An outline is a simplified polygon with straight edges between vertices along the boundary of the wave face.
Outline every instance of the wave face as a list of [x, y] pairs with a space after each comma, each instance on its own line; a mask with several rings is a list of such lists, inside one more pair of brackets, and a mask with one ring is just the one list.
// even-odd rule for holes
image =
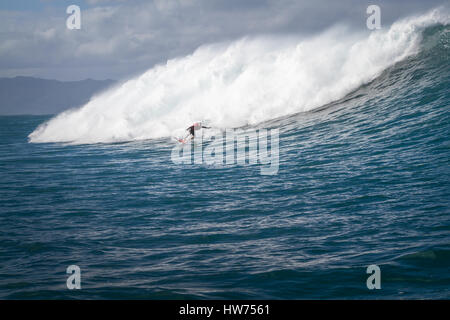
[[78, 144], [89, 143], [130, 141], [166, 137], [173, 135], [197, 120], [207, 120], [212, 127], [227, 128], [255, 124], [300, 112], [309, 111], [340, 99], [379, 76], [382, 72], [394, 64], [420, 52], [423, 47], [423, 32], [432, 25], [448, 23], [449, 17], [435, 10], [427, 14], [398, 21], [388, 29], [368, 33], [355, 33], [343, 26], [337, 26], [319, 35], [306, 39], [290, 37], [274, 37], [246, 38], [235, 42], [202, 46], [189, 56], [168, 61], [166, 65], [157, 66], [115, 88], [98, 95], [82, 107], [62, 113], [41, 125], [29, 135], [29, 142], [61, 142]]

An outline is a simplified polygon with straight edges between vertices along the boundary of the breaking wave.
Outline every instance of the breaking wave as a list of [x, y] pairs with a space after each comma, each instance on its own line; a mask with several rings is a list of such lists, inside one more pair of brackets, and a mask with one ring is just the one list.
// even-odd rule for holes
[[168, 137], [199, 120], [206, 120], [212, 126], [220, 129], [255, 124], [272, 119], [314, 109], [341, 98], [380, 75], [383, 70], [420, 51], [423, 30], [432, 25], [448, 23], [450, 17], [435, 10], [427, 14], [398, 21], [388, 28], [370, 32], [355, 32], [344, 26], [336, 26], [318, 35], [309, 38], [283, 37], [268, 37], [245, 38], [229, 43], [221, 43], [202, 46], [190, 55], [170, 60], [164, 65], [155, 66], [139, 76], [94, 97], [84, 106], [61, 113], [40, 126], [29, 135], [29, 142], [63, 142], [79, 144], [88, 143], [128, 141]]

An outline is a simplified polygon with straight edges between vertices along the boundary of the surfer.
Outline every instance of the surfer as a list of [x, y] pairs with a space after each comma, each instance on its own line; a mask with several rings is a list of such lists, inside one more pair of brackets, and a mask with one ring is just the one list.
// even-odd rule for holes
[[195, 131], [203, 128], [208, 129], [210, 129], [210, 127], [203, 126], [200, 122], [196, 122], [191, 126], [186, 129], [189, 133], [188, 134], [184, 140], [185, 140], [190, 136], [191, 139], [194, 139], [195, 135]]

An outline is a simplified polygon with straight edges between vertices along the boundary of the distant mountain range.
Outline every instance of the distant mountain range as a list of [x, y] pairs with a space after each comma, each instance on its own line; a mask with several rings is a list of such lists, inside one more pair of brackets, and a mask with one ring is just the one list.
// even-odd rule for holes
[[29, 77], [20, 76], [13, 78], [0, 78], [0, 115], [21, 115], [28, 114], [37, 115], [58, 113], [67, 109], [83, 105], [88, 102], [93, 95], [100, 92], [116, 83], [114, 80], [95, 80], [89, 79], [78, 81], [67, 81], [67, 82]]

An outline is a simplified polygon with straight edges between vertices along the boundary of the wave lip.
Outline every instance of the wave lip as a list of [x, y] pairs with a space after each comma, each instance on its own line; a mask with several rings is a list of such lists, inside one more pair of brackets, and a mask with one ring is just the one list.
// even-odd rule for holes
[[256, 124], [267, 120], [317, 108], [340, 98], [375, 78], [384, 70], [420, 50], [421, 31], [428, 26], [436, 24], [448, 24], [449, 17], [437, 9], [427, 14], [398, 21], [388, 29], [365, 33], [353, 33], [344, 26], [336, 26], [316, 36], [307, 39], [271, 37], [245, 38], [234, 42], [202, 46], [189, 56], [170, 60], [147, 71], [141, 75], [95, 97], [84, 106], [60, 114], [35, 129], [29, 136], [29, 142], [66, 142], [78, 144], [87, 143], [128, 141], [166, 137], [200, 119], [207, 120], [212, 127], [225, 128]]

